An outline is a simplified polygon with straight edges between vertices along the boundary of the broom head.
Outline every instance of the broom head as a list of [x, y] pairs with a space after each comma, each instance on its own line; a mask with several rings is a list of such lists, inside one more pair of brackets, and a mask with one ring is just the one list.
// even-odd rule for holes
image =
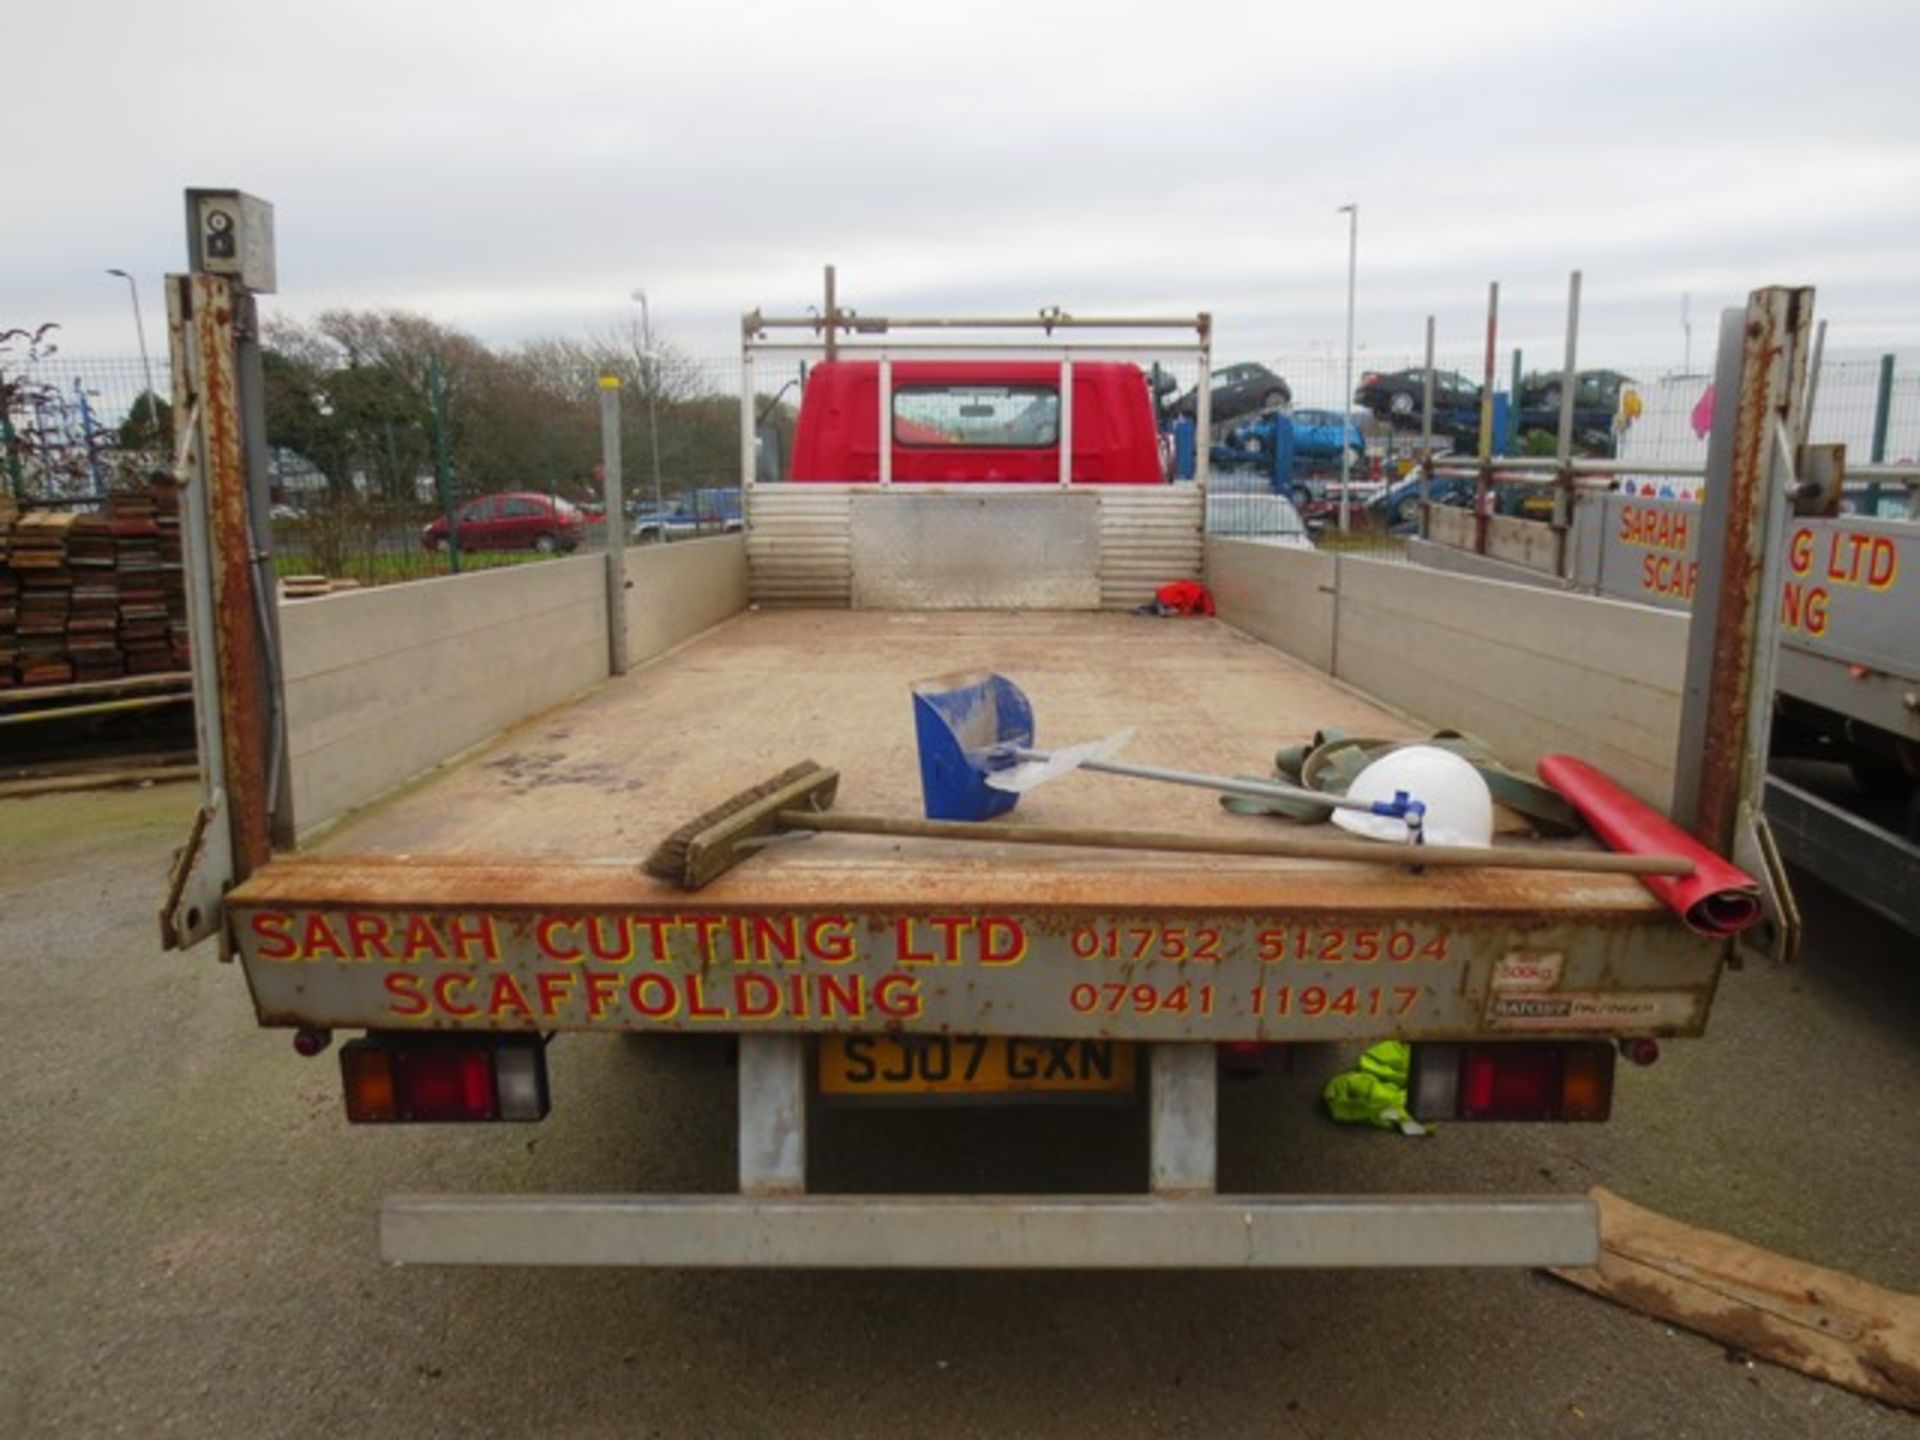
[[830, 807], [837, 791], [838, 771], [807, 761], [792, 766], [758, 785], [741, 792], [686, 823], [661, 842], [642, 864], [647, 873], [690, 890], [699, 889], [751, 854], [754, 847], [740, 848], [743, 841], [771, 836], [781, 830], [780, 812], [790, 810], [824, 810]]

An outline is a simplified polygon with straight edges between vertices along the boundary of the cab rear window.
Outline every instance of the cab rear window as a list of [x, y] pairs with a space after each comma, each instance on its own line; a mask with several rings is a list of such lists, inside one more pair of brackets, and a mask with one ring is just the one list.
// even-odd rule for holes
[[932, 448], [1045, 447], [1058, 445], [1060, 399], [1056, 388], [1039, 385], [950, 385], [904, 385], [893, 394], [893, 438], [895, 445]]

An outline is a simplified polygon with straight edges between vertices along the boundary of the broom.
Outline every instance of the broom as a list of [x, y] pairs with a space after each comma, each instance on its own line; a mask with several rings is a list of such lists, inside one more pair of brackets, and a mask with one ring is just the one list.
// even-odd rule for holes
[[1357, 839], [1321, 839], [1294, 836], [1218, 837], [1159, 831], [930, 820], [828, 812], [837, 791], [838, 771], [807, 761], [793, 766], [695, 817], [663, 840], [642, 864], [646, 873], [693, 891], [701, 888], [782, 834], [831, 832], [962, 841], [1258, 857], [1326, 860], [1442, 868], [1498, 868], [1656, 876], [1689, 876], [1694, 864], [1684, 856], [1429, 845], [1414, 847]]

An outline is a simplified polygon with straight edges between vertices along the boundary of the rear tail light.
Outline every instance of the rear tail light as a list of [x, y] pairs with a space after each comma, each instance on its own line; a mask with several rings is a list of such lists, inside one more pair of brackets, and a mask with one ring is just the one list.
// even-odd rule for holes
[[1263, 1073], [1267, 1068], [1270, 1058], [1279, 1047], [1256, 1041], [1234, 1041], [1220, 1043], [1217, 1048], [1220, 1067], [1227, 1074], [1237, 1077], [1248, 1077]]
[[1608, 1042], [1533, 1043], [1514, 1042], [1487, 1044], [1426, 1044], [1414, 1046], [1412, 1110], [1420, 1120], [1597, 1122], [1609, 1119], [1614, 1071], [1614, 1047]]
[[537, 1121], [549, 1113], [549, 1097], [543, 1043], [536, 1037], [413, 1036], [376, 1034], [352, 1041], [341, 1049], [341, 1067], [348, 1119], [355, 1123]]

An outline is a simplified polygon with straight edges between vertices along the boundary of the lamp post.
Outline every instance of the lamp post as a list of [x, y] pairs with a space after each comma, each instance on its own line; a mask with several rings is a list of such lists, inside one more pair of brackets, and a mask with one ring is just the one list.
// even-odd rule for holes
[[1346, 213], [1349, 218], [1349, 256], [1347, 286], [1344, 386], [1341, 409], [1342, 429], [1340, 440], [1341, 468], [1341, 493], [1339, 509], [1339, 528], [1344, 534], [1350, 531], [1349, 501], [1351, 485], [1351, 452], [1346, 438], [1351, 422], [1352, 403], [1357, 255], [1357, 202], [1338, 207], [1337, 213]]
[[657, 356], [653, 344], [647, 295], [643, 288], [636, 288], [632, 293], [632, 298], [641, 308], [643, 353], [646, 363], [646, 391], [654, 498], [654, 505], [656, 512], [664, 509], [657, 423], [656, 395], [657, 385]]
[[125, 270], [117, 267], [107, 269], [104, 273], [124, 279], [128, 283], [133, 311], [146, 391], [149, 401], [148, 427], [157, 429], [157, 412], [158, 396], [154, 389], [154, 383], [144, 333], [144, 328], [136, 281], [133, 275]]

